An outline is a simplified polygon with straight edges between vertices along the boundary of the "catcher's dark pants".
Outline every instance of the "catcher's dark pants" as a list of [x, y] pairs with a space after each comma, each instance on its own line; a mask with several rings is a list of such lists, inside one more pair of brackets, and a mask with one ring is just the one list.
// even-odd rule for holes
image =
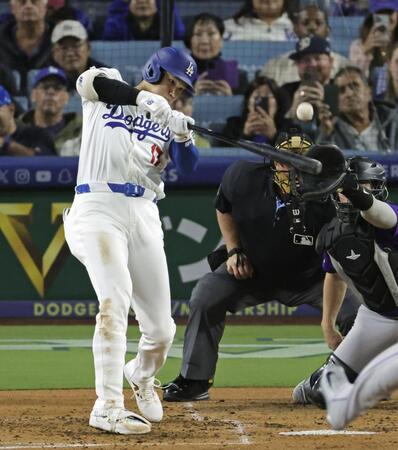
[[[271, 279], [266, 285], [264, 281], [254, 280], [237, 280], [227, 272], [225, 262], [215, 272], [209, 273], [202, 277], [193, 290], [190, 301], [190, 313], [185, 333], [181, 374], [186, 378], [196, 380], [204, 380], [213, 378], [216, 370], [219, 343], [223, 335], [227, 311], [236, 312], [248, 306], [252, 306], [275, 300], [287, 306], [297, 306], [303, 304], [308, 304], [319, 310], [322, 310], [322, 302], [323, 280], [315, 282], [308, 289], [291, 291], [273, 288]], [[337, 322], [343, 334], [346, 334], [353, 324], [359, 305], [359, 303], [353, 295], [348, 293], [338, 316]]]

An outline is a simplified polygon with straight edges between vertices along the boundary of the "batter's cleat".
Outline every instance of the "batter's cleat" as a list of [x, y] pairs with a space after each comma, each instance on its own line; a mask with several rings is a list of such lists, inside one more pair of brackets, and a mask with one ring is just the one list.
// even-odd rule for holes
[[162, 387], [163, 391], [163, 400], [171, 402], [181, 402], [192, 401], [209, 400], [209, 395], [208, 390], [213, 384], [212, 380], [193, 380], [187, 379], [179, 375], [176, 379]]
[[134, 378], [135, 366], [135, 360], [132, 360], [124, 366], [124, 374], [134, 393], [138, 408], [142, 415], [151, 422], [160, 422], [163, 417], [163, 410], [161, 402], [155, 388], [160, 388], [161, 385], [159, 380], [154, 379], [151, 381], [143, 383]]
[[119, 434], [143, 434], [151, 432], [151, 424], [144, 418], [130, 411], [120, 408], [116, 408], [105, 411], [92, 410], [89, 421], [90, 426], [107, 432]]
[[353, 385], [348, 380], [344, 370], [341, 366], [334, 365], [325, 369], [320, 381], [323, 394], [326, 402], [327, 410], [327, 420], [334, 430], [342, 430], [348, 424], [347, 413], [347, 402]]

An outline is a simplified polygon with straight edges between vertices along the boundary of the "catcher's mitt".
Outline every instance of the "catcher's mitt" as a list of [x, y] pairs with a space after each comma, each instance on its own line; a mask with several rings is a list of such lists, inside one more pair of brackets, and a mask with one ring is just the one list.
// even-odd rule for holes
[[329, 195], [337, 190], [342, 184], [346, 174], [347, 168], [347, 164], [344, 156], [340, 149], [334, 145], [329, 144], [327, 145], [315, 145], [304, 155], [319, 160], [322, 164], [322, 170], [320, 174], [314, 175], [296, 170], [296, 184], [292, 183], [293, 188], [292, 191], [293, 195], [304, 201], [315, 200], [325, 200]]

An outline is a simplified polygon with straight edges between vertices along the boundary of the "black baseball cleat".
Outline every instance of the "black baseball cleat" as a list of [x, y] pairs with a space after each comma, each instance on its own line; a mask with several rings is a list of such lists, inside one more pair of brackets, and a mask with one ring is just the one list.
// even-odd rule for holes
[[195, 401], [206, 400], [210, 399], [208, 391], [213, 384], [213, 380], [193, 380], [187, 379], [179, 375], [176, 379], [162, 386], [163, 391], [163, 401], [176, 402]]

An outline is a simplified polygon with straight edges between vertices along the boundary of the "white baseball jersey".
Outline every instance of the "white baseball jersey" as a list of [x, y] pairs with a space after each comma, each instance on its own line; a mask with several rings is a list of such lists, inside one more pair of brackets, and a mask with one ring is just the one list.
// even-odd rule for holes
[[[157, 123], [147, 119], [139, 113], [136, 106], [124, 105], [112, 105], [97, 101], [90, 101], [82, 96], [83, 122], [82, 139], [77, 180], [77, 185], [92, 182], [135, 183], [153, 190], [157, 195], [157, 200], [164, 197], [164, 185], [160, 174], [170, 160], [169, 153], [169, 146], [174, 136], [168, 127], [163, 128]], [[91, 68], [89, 72], [95, 71], [101, 76], [124, 82], [119, 71], [115, 69], [101, 68]]]

